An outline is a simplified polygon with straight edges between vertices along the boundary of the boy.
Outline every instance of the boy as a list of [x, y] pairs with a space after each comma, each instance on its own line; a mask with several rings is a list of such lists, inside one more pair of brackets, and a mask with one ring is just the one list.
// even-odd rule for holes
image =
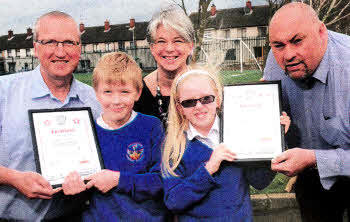
[[160, 147], [163, 136], [163, 128], [159, 119], [133, 111], [134, 102], [139, 99], [142, 89], [142, 79], [141, 70], [133, 59], [121, 51], [107, 54], [101, 58], [93, 72], [93, 86], [96, 96], [102, 107], [103, 112], [96, 122], [96, 129], [101, 149], [101, 153], [106, 169], [87, 178], [86, 189], [93, 187], [98, 189], [94, 192], [90, 203], [90, 207], [83, 215], [83, 221], [165, 221], [166, 213], [162, 199], [162, 184], [160, 172], [160, 164], [161, 152]]

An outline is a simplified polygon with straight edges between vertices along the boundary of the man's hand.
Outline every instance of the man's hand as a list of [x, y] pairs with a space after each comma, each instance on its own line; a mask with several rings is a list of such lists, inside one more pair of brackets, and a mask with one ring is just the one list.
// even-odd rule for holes
[[274, 171], [280, 172], [288, 176], [294, 176], [303, 170], [308, 167], [313, 166], [316, 164], [316, 159], [314, 150], [311, 150], [299, 148], [294, 148], [288, 150], [271, 160], [271, 169]]
[[62, 188], [65, 195], [74, 195], [84, 191], [87, 189], [85, 183], [77, 171], [71, 173], [66, 176], [63, 185], [62, 183]]
[[221, 163], [223, 160], [230, 161], [234, 161], [236, 158], [236, 154], [234, 153], [228, 148], [223, 144], [219, 144], [214, 150], [209, 160], [206, 164], [205, 167], [207, 170], [211, 175], [215, 173], [219, 168]]
[[102, 171], [92, 175], [86, 178], [86, 180], [90, 180], [89, 181], [86, 185], [88, 189], [89, 189], [94, 186], [95, 187], [103, 193], [105, 193], [107, 192], [118, 185], [119, 183], [120, 172], [116, 171], [106, 170], [102, 170]]
[[40, 174], [33, 172], [27, 172], [13, 171], [13, 178], [10, 184], [11, 185], [28, 198], [32, 199], [35, 198], [47, 199], [51, 199], [52, 195], [60, 191], [63, 188], [59, 188], [53, 189], [49, 182], [43, 178]]

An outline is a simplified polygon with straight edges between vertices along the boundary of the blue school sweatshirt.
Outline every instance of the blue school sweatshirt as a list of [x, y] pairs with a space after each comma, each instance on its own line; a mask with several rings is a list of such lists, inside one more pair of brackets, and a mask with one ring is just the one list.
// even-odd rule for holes
[[242, 168], [235, 163], [224, 161], [222, 162], [218, 171], [211, 176], [204, 166], [209, 159], [213, 150], [198, 140], [194, 139], [187, 142], [185, 152], [181, 161], [175, 172], [180, 176], [178, 177], [167, 177], [163, 179], [165, 196], [164, 199], [166, 206], [178, 216], [179, 221], [252, 221], [252, 208], [250, 198], [249, 184], [258, 189], [265, 188], [273, 179], [276, 174], [267, 168]]
[[105, 167], [107, 169], [120, 172], [119, 185], [108, 192], [104, 194], [96, 189], [93, 193], [89, 208], [83, 215], [83, 221], [164, 221], [167, 216], [167, 211], [162, 201], [163, 193], [163, 186], [160, 172], [161, 146], [163, 135], [163, 130], [161, 122], [157, 118], [139, 113], [138, 113], [134, 120], [121, 128], [114, 130], [108, 130], [103, 128], [96, 124], [96, 130]]

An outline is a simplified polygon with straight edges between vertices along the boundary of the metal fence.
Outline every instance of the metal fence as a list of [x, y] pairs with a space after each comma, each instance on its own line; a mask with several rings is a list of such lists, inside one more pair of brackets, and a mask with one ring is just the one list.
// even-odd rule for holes
[[[266, 37], [258, 37], [256, 38], [247, 38], [225, 39], [206, 39], [202, 44], [198, 63], [207, 63], [209, 58], [214, 55], [221, 54], [222, 61], [220, 61], [225, 67], [232, 70], [257, 69], [262, 65], [265, 52], [264, 51], [264, 47], [266, 43]], [[30, 70], [34, 68], [38, 65], [38, 61], [34, 56], [29, 56], [24, 58], [16, 57], [5, 58], [0, 61], [0, 73], [11, 73], [23, 70]], [[122, 50], [133, 57], [143, 70], [148, 71], [154, 70], [157, 66], [149, 47], [138, 47], [134, 48], [127, 48]], [[103, 55], [113, 51], [96, 51], [94, 52], [83, 52], [81, 56], [80, 62], [75, 72], [91, 72], [96, 65], [98, 61]]]

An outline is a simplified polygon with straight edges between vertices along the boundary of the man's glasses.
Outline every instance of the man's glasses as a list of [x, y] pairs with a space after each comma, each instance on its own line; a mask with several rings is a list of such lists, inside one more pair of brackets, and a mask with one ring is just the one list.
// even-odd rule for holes
[[183, 101], [179, 103], [185, 108], [195, 107], [197, 105], [197, 101], [198, 101], [202, 104], [208, 104], [214, 102], [215, 98], [215, 96], [213, 95], [209, 95], [198, 99], [193, 99], [183, 100]]
[[58, 47], [59, 43], [61, 43], [64, 48], [74, 48], [72, 47], [76, 46], [80, 44], [80, 42], [69, 40], [62, 41], [50, 40], [39, 40], [35, 41], [45, 46], [52, 48]]

